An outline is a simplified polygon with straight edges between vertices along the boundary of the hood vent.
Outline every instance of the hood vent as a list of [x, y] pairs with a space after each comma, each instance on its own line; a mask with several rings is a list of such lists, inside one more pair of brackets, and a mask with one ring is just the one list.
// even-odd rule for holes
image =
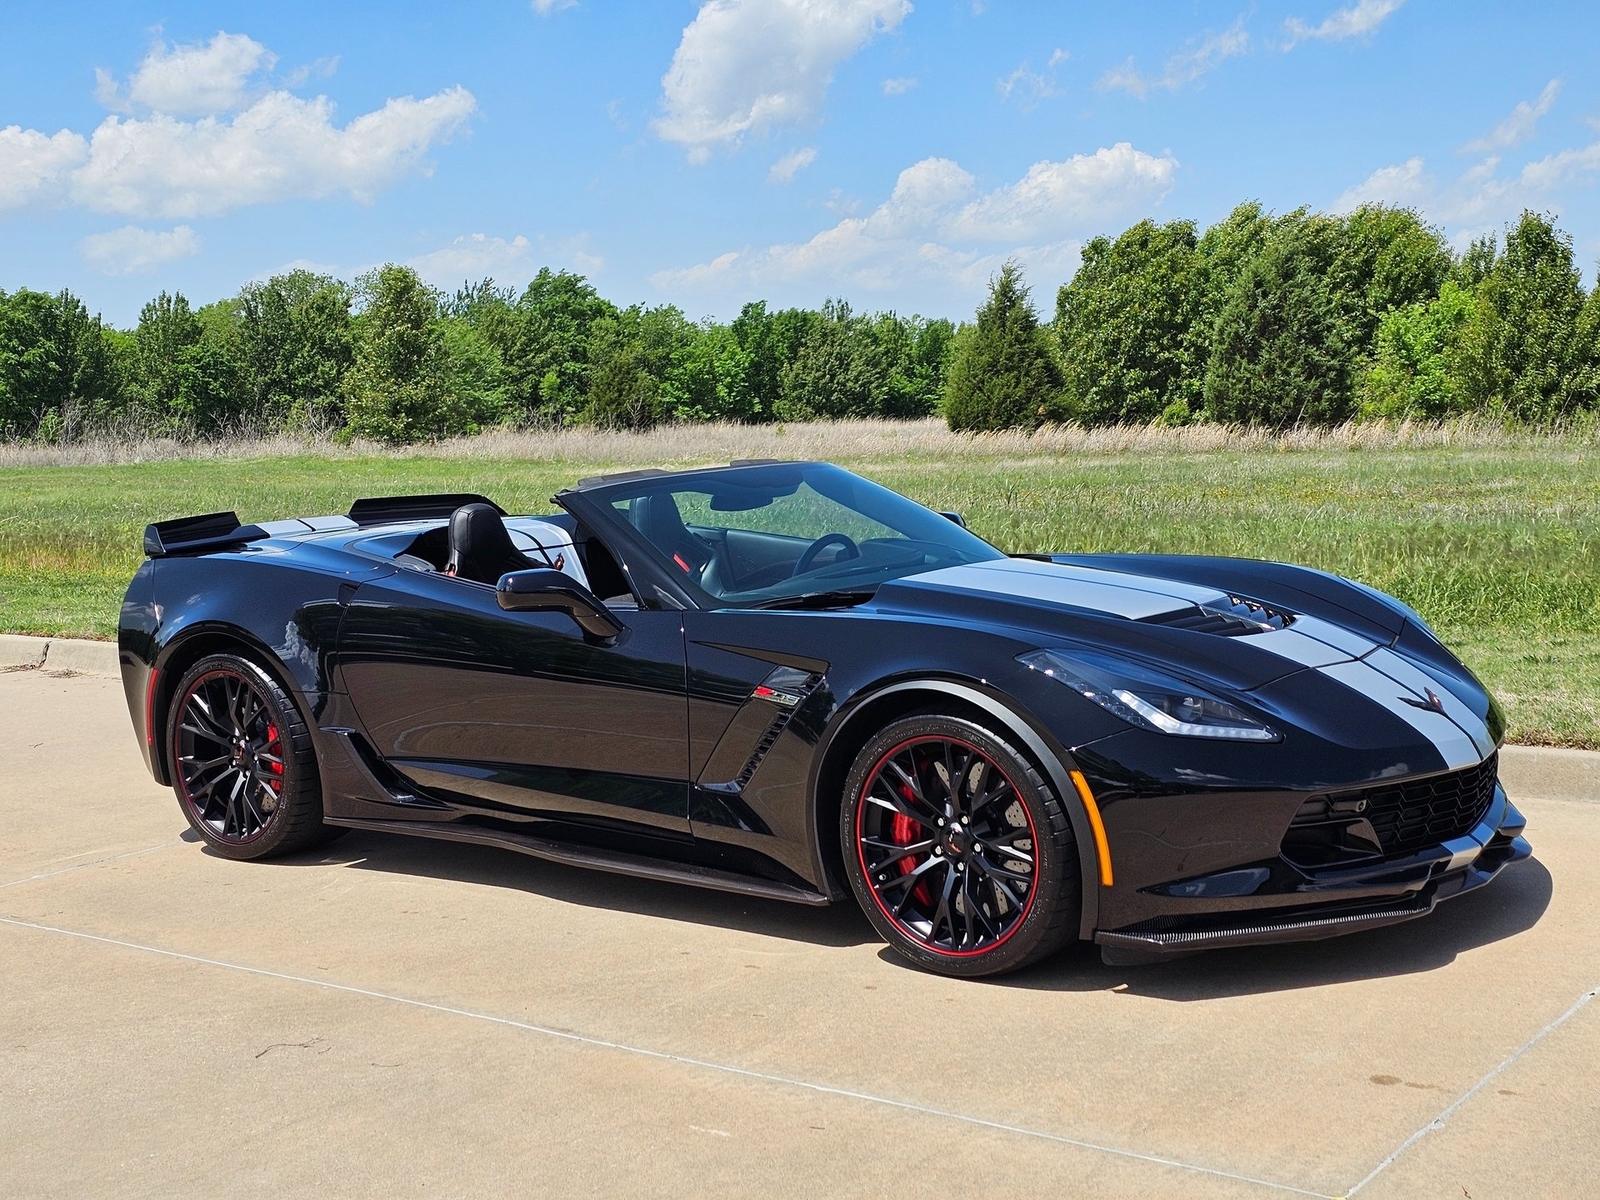
[[1201, 605], [1143, 619], [1145, 623], [1222, 636], [1247, 636], [1285, 628], [1294, 621], [1293, 614], [1247, 598], [1228, 595], [1226, 607], [1219, 603]]

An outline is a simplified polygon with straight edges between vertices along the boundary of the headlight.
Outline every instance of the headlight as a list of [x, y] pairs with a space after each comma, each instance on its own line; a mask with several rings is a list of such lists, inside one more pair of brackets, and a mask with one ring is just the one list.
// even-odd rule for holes
[[1018, 656], [1018, 661], [1074, 689], [1086, 698], [1134, 726], [1177, 736], [1256, 742], [1280, 742], [1281, 734], [1222, 700], [1176, 678], [1147, 667], [1091, 653], [1069, 654], [1058, 650], [1040, 649]]

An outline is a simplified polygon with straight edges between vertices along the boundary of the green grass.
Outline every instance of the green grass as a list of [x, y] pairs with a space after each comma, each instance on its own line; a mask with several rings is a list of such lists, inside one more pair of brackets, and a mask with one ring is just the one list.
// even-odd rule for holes
[[[974, 530], [1004, 548], [1015, 550], [1186, 552], [1261, 557], [1304, 563], [1351, 576], [1399, 596], [1419, 610], [1503, 700], [1515, 741], [1600, 748], [1600, 455], [1579, 441], [1470, 446], [1086, 451], [1018, 458], [1016, 446], [922, 436], [901, 453], [887, 453], [880, 438], [853, 455], [848, 437], [828, 446], [834, 458], [932, 506], [964, 511]], [[0, 630], [66, 636], [110, 637], [125, 582], [140, 559], [140, 531], [148, 520], [230, 508], [247, 520], [343, 511], [355, 496], [400, 492], [480, 491], [513, 511], [542, 511], [551, 493], [584, 473], [650, 462], [650, 440], [638, 439], [619, 452], [615, 442], [596, 443], [594, 458], [485, 457], [466, 442], [460, 455], [186, 459], [105, 465], [0, 467]], [[694, 460], [698, 452], [679, 445], [670, 458]], [[776, 433], [770, 453], [792, 452]]]

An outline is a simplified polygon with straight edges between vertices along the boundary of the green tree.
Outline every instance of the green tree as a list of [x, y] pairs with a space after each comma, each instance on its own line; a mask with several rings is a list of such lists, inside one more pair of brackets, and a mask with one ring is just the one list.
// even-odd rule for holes
[[1436, 421], [1461, 412], [1464, 406], [1455, 374], [1462, 330], [1475, 308], [1474, 292], [1448, 279], [1436, 299], [1388, 311], [1381, 319], [1375, 337], [1374, 360], [1360, 383], [1360, 415], [1364, 418], [1395, 418], [1418, 417]]
[[1187, 220], [1160, 225], [1144, 219], [1114, 240], [1097, 236], [1084, 247], [1082, 265], [1071, 281], [1059, 289], [1054, 327], [1060, 350], [1067, 407], [1084, 424], [1145, 423], [1164, 416], [1169, 420], [1186, 421], [1197, 400], [1204, 359], [1194, 360], [1193, 328], [1204, 300], [1205, 277], [1195, 225]]
[[944, 319], [927, 320], [919, 316], [904, 318], [893, 312], [881, 312], [871, 319], [869, 329], [878, 346], [887, 374], [869, 412], [860, 414], [896, 419], [904, 419], [928, 416], [937, 410], [944, 386], [950, 342], [954, 335], [954, 324]]
[[1009, 260], [991, 281], [988, 299], [978, 310], [974, 324], [963, 327], [955, 336], [945, 394], [945, 415], [951, 429], [976, 431], [1009, 428], [1032, 428], [1062, 418], [1061, 374], [1045, 331], [1041, 327], [1019, 265]]
[[238, 347], [249, 382], [251, 413], [268, 425], [316, 429], [334, 428], [342, 423], [342, 382], [354, 359], [350, 288], [331, 277], [298, 270], [247, 286], [236, 301]]
[[1451, 278], [1461, 287], [1468, 290], [1476, 289], [1493, 269], [1498, 255], [1498, 239], [1492, 232], [1472, 240], [1467, 250], [1452, 267]]
[[1204, 385], [1205, 414], [1211, 419], [1281, 428], [1301, 423], [1334, 425], [1352, 415], [1354, 375], [1361, 350], [1358, 315], [1365, 298], [1348, 286], [1349, 278], [1340, 268], [1346, 242], [1343, 223], [1331, 217], [1298, 213], [1277, 223], [1260, 250], [1240, 274], [1217, 320]]
[[156, 428], [169, 432], [212, 436], [234, 429], [241, 415], [245, 381], [225, 312], [214, 305], [197, 314], [183, 294], [162, 292], [143, 307], [132, 341], [130, 393], [140, 414]]
[[1342, 251], [1336, 268], [1360, 302], [1352, 307], [1353, 342], [1362, 348], [1371, 345], [1384, 314], [1435, 299], [1452, 270], [1454, 260], [1441, 232], [1425, 224], [1413, 210], [1379, 205], [1364, 205], [1346, 217]]
[[589, 385], [591, 328], [600, 317], [617, 317], [618, 309], [600, 296], [582, 275], [542, 268], [515, 303], [513, 317], [502, 325], [489, 323], [486, 332], [504, 362], [507, 403], [514, 416], [525, 423], [558, 424], [585, 410]]
[[53, 295], [22, 289], [10, 296], [0, 290], [0, 437], [42, 437], [53, 441], [74, 437], [118, 415], [124, 402], [124, 379], [111, 333], [97, 316], [91, 318], [82, 302], [66, 290]]
[[659, 362], [652, 364], [641, 329], [642, 311], [636, 306], [618, 313], [597, 318], [590, 327], [587, 360], [590, 365], [587, 404], [583, 414], [586, 421], [601, 428], [648, 429], [663, 419], [660, 374], [666, 364]]
[[1585, 297], [1573, 258], [1571, 238], [1557, 230], [1548, 218], [1527, 211], [1508, 234], [1504, 249], [1477, 288], [1477, 303], [1461, 334], [1461, 347], [1458, 359], [1458, 385], [1471, 408], [1495, 412], [1525, 422], [1549, 421], [1596, 405], [1594, 337], [1585, 329]]
[[440, 313], [440, 297], [409, 268], [389, 265], [367, 275], [358, 284], [366, 303], [358, 321], [354, 361], [344, 380], [347, 427], [352, 434], [394, 443], [473, 433], [501, 416], [497, 355], [462, 322], [447, 321]]
[[937, 412], [944, 396], [956, 329], [954, 323], [944, 318], [927, 319], [912, 317], [913, 335], [909, 362], [904, 365], [910, 387], [914, 410], [903, 414], [925, 416]]
[[874, 416], [881, 413], [888, 388], [891, 364], [882, 342], [875, 334], [871, 320], [857, 314], [842, 300], [829, 299], [805, 334], [792, 359], [781, 369], [778, 414], [782, 419], [796, 421]]
[[747, 303], [729, 328], [744, 364], [743, 379], [730, 385], [737, 398], [737, 419], [755, 421], [772, 420], [777, 416], [782, 390], [783, 371], [794, 360], [812, 328], [820, 318], [817, 312], [792, 308], [770, 313], [764, 301]]

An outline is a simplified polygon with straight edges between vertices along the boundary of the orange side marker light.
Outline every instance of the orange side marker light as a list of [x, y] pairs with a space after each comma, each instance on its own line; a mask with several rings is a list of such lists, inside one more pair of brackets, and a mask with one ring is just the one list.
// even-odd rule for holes
[[1084, 776], [1079, 770], [1072, 770], [1069, 776], [1086, 809], [1095, 841], [1102, 886], [1110, 887], [1113, 883], [1113, 873], [1109, 846], [1098, 805]]

